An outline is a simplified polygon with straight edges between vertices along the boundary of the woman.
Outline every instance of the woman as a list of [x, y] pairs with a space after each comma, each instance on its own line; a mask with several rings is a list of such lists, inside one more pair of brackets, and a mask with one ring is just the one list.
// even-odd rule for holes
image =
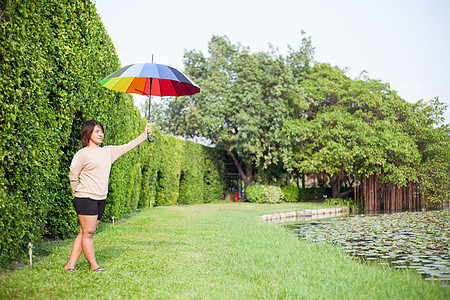
[[74, 242], [71, 254], [68, 263], [63, 267], [70, 272], [75, 272], [75, 265], [82, 252], [89, 263], [91, 268], [95, 272], [106, 272], [96, 263], [93, 241], [93, 236], [104, 212], [105, 206], [105, 201], [108, 191], [108, 183], [112, 163], [120, 157], [143, 142], [147, 139], [147, 135], [152, 133], [151, 125], [147, 125], [146, 129], [140, 136], [128, 143], [120, 146], [110, 146], [100, 147], [104, 137], [104, 132], [103, 125], [99, 122], [95, 120], [88, 120], [82, 125], [81, 132], [81, 140], [83, 148], [74, 155], [70, 168], [69, 178], [74, 197], [73, 203], [80, 223], [80, 231]]

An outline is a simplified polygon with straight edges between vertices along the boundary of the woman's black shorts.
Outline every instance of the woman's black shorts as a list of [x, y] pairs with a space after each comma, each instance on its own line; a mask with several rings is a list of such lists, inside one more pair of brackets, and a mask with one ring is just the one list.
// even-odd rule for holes
[[73, 201], [73, 204], [77, 215], [97, 215], [97, 220], [101, 220], [103, 213], [104, 213], [106, 201], [104, 200], [95, 200], [88, 198], [81, 198], [75, 197]]

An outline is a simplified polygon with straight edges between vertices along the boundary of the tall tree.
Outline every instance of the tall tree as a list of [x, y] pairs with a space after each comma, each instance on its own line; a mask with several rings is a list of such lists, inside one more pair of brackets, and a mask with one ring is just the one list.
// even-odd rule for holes
[[416, 168], [421, 156], [414, 144], [414, 140], [408, 135], [401, 123], [407, 118], [412, 105], [401, 99], [391, 90], [388, 85], [378, 81], [369, 79], [359, 80], [353, 80], [345, 76], [344, 72], [327, 64], [316, 64], [307, 71], [301, 85], [308, 107], [297, 119], [285, 123], [286, 134], [294, 146], [292, 164], [302, 172], [309, 173], [320, 173], [328, 176], [332, 187], [333, 197], [337, 198], [343, 195], [340, 191], [340, 187], [345, 177], [352, 177], [356, 175], [383, 174], [383, 178], [401, 185], [417, 178]]
[[158, 124], [166, 132], [190, 138], [201, 137], [207, 139], [217, 146], [224, 148], [232, 159], [246, 187], [252, 183], [254, 171], [280, 161], [281, 153], [280, 144], [282, 136], [281, 132], [285, 119], [291, 114], [289, 102], [294, 96], [295, 81], [283, 58], [274, 51], [268, 53], [262, 52], [250, 53], [249, 49], [239, 44], [234, 46], [227, 37], [213, 36], [209, 44], [209, 56], [205, 57], [202, 53], [194, 50], [185, 52], [185, 73], [193, 79], [202, 89], [200, 93], [193, 96], [170, 99], [165, 105], [164, 110], [160, 110]]
[[438, 96], [434, 99], [429, 101], [419, 101], [414, 106], [414, 116], [407, 121], [406, 128], [411, 136], [415, 139], [416, 144], [421, 154], [421, 160], [418, 166], [418, 178], [420, 190], [425, 198], [430, 202], [439, 203], [449, 202], [450, 196], [450, 128], [448, 124], [444, 125], [444, 120], [443, 115], [448, 106], [439, 101]]
[[288, 45], [289, 52], [286, 58], [286, 63], [290, 68], [294, 76], [295, 80], [299, 83], [302, 81], [314, 63], [314, 57], [315, 49], [312, 44], [312, 40], [311, 37], [306, 35], [305, 31], [301, 30], [301, 39], [302, 39], [300, 47], [296, 50], [290, 45]]

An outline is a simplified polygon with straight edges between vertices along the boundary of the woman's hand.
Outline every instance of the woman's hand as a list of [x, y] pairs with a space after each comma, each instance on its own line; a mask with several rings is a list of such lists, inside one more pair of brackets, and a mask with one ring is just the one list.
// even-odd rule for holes
[[149, 123], [148, 122], [144, 132], [145, 134], [150, 135], [152, 134], [152, 125]]

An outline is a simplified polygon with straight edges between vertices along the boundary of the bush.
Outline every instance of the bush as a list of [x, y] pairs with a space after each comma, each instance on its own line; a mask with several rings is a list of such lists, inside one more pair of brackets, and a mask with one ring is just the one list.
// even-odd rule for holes
[[263, 203], [265, 202], [264, 187], [263, 185], [252, 185], [246, 188], [246, 197], [249, 202], [256, 203]]
[[331, 205], [340, 206], [344, 206], [349, 208], [350, 212], [357, 213], [357, 212], [362, 210], [362, 207], [360, 207], [358, 202], [356, 200], [349, 198], [339, 199], [341, 198], [336, 199], [332, 198], [329, 198], [324, 201], [324, 204]]
[[281, 203], [284, 197], [283, 193], [280, 188], [276, 186], [262, 185], [252, 185], [247, 188], [246, 192], [246, 196], [249, 202], [256, 203]]
[[296, 202], [316, 200], [321, 200], [325, 198], [331, 197], [331, 188], [325, 187], [313, 188], [315, 187], [307, 188], [301, 188], [290, 186], [280, 186], [281, 189], [284, 195], [284, 201], [289, 202]]
[[309, 188], [303, 188], [299, 189], [299, 201], [320, 200], [324, 199], [324, 195], [328, 197], [328, 198], [331, 197], [331, 188], [326, 187], [322, 187], [316, 188], [313, 187]]
[[290, 186], [281, 186], [280, 188], [284, 195], [284, 201], [289, 202], [298, 202], [300, 199], [300, 190], [298, 187]]

